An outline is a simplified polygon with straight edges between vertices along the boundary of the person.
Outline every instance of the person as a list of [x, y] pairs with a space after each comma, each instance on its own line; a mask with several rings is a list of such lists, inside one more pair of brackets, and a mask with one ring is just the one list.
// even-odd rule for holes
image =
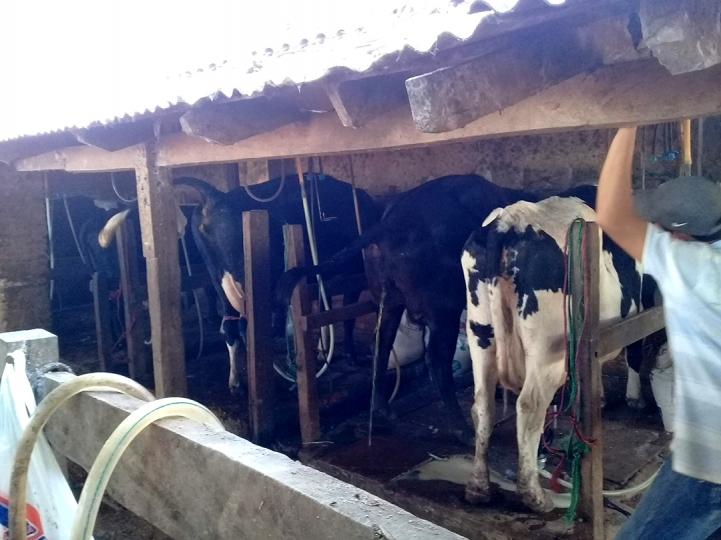
[[664, 462], [657, 477], [617, 536], [619, 540], [666, 539], [705, 539], [721, 527], [721, 186], [704, 177], [682, 177], [667, 181], [634, 204], [632, 188], [632, 166], [636, 134], [635, 126], [620, 128], [611, 145], [600, 176], [597, 195], [597, 218], [599, 226], [627, 253], [643, 264], [643, 271], [656, 280], [662, 294], [669, 347], [675, 368], [675, 396], [674, 437], [669, 458]]

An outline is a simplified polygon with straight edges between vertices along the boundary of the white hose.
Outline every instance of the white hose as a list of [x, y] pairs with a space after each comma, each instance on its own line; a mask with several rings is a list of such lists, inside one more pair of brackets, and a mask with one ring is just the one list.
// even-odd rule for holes
[[[47, 196], [45, 200], [46, 206], [46, 216], [48, 237], [49, 255], [49, 262], [51, 271], [55, 268], [53, 234], [51, 201]], [[50, 300], [52, 301], [54, 290], [54, 286], [55, 280], [51, 278], [50, 283]]]
[[242, 185], [247, 195], [252, 199], [258, 202], [262, 203], [266, 203], [271, 202], [279, 197], [283, 190], [286, 178], [284, 167], [284, 161], [285, 160], [281, 159], [281, 181], [279, 186], [276, 192], [271, 196], [267, 198], [262, 198], [255, 195], [251, 192], [250, 188], [247, 184], [247, 178], [243, 175], [239, 175], [243, 178]]
[[77, 377], [62, 384], [49, 393], [40, 403], [31, 417], [20, 438], [13, 463], [11, 474], [9, 504], [9, 528], [10, 538], [18, 539], [25, 538], [26, 527], [27, 477], [31, 457], [35, 444], [45, 425], [54, 412], [66, 401], [73, 396], [83, 391], [100, 390], [116, 390], [145, 401], [151, 401], [155, 399], [150, 392], [133, 380], [119, 375], [108, 373], [93, 373]]
[[70, 540], [91, 540], [92, 534], [100, 504], [111, 475], [121, 456], [133, 440], [149, 425], [161, 419], [171, 417], [182, 417], [223, 428], [222, 424], [213, 413], [199, 403], [183, 398], [165, 398], [144, 405], [128, 416], [113, 432], [104, 445], [91, 467], [78, 503], [78, 508], [75, 515]]
[[399, 389], [401, 380], [401, 366], [397, 354], [394, 349], [391, 349], [391, 353], [393, 357], [395, 367], [396, 375], [396, 381], [393, 392], [388, 401], [389, 404], [393, 402]]
[[110, 175], [111, 185], [113, 190], [115, 194], [122, 202], [128, 204], [133, 203], [138, 200], [137, 199], [137, 193], [136, 196], [134, 199], [126, 199], [122, 196], [120, 194], [117, 188], [115, 181], [114, 173], [110, 171]]
[[[639, 485], [617, 490], [603, 490], [602, 493], [604, 497], [619, 497], [636, 494], [637, 493], [645, 490], [652, 484], [659, 472], [657, 470], [652, 476], [640, 484]], [[539, 469], [539, 474], [548, 479], [552, 479], [552, 474], [544, 469]], [[559, 478], [558, 481], [560, 485], [568, 489], [572, 489], [572, 484]]]
[[[309, 244], [313, 265], [316, 266], [319, 264], [315, 236], [311, 219], [309, 205], [305, 187], [301, 158], [297, 156], [296, 162], [304, 213], [309, 240]], [[329, 349], [324, 365], [319, 372], [317, 372], [316, 377], [320, 377], [325, 372], [333, 357], [335, 344], [334, 325], [328, 325], [330, 342]], [[330, 310], [330, 306], [327, 297], [321, 276], [317, 275], [317, 280], [323, 306], [326, 311]]]

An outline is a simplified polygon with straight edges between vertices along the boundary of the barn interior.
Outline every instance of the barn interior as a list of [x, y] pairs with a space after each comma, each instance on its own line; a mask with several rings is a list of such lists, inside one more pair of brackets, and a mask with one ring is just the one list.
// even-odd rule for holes
[[[163, 396], [188, 396], [212, 408], [227, 430], [340, 479], [467, 538], [516, 538], [613, 537], [640, 497], [603, 498], [601, 512], [586, 500], [579, 509], [587, 528], [565, 522], [563, 507], [543, 517], [529, 512], [505, 486], [514, 484], [517, 459], [513, 396], [498, 395], [497, 418], [490, 458], [501, 488], [490, 505], [476, 508], [463, 501], [463, 489], [473, 451], [450, 434], [424, 359], [423, 332], [409, 326], [414, 349], [403, 356], [398, 339], [395, 368], [386, 377], [394, 391], [394, 421], [368, 423], [377, 309], [372, 303], [370, 268], [358, 303], [344, 307], [338, 295], [332, 300], [336, 353], [320, 377], [323, 360], [304, 353], [301, 367], [296, 349], [319, 336], [307, 327], [322, 302], [311, 285], [305, 292], [307, 305], [294, 315], [286, 338], [270, 340], [270, 288], [246, 283], [252, 319], [247, 350], [238, 357], [244, 385], [239, 395], [228, 390], [228, 358], [215, 291], [191, 233], [176, 243], [170, 217], [177, 200], [188, 222], [200, 199], [194, 190], [172, 187], [172, 178], [197, 177], [223, 192], [251, 189], [297, 170], [327, 174], [368, 192], [381, 205], [416, 187], [448, 174], [478, 174], [500, 186], [551, 194], [578, 185], [595, 184], [616, 126], [640, 123], [634, 166], [634, 188], [648, 190], [678, 175], [685, 159], [681, 119], [690, 119], [692, 170], [721, 182], [721, 58], [694, 44], [720, 37], [707, 19], [719, 9], [710, 2], [642, 2], [568, 0], [560, 5], [528, 0], [505, 12], [493, 2], [452, 2], [441, 23], [458, 25], [434, 34], [434, 50], [404, 45], [392, 54], [377, 49], [370, 68], [358, 71], [339, 62], [320, 77], [297, 84], [264, 84], [262, 91], [246, 92], [239, 86], [221, 97], [146, 111], [110, 124], [31, 135], [0, 142], [0, 247], [0, 331], [45, 328], [58, 335], [61, 358], [79, 374], [105, 370], [127, 375]], [[602, 486], [610, 491], [640, 484], [659, 467], [670, 441], [649, 380], [664, 337], [657, 321], [634, 334], [647, 339], [642, 377], [646, 408], [632, 411], [625, 402], [626, 369], [622, 358], [603, 366]], [[88, 222], [102, 220], [137, 201], [140, 227], [128, 221], [97, 263], [84, 245]], [[461, 328], [454, 365], [456, 390], [469, 421], [473, 394], [470, 358]], [[244, 255], [256, 274], [267, 273], [268, 241], [260, 226], [243, 238], [258, 249]], [[344, 316], [356, 318], [357, 363], [349, 363], [342, 350]], [[220, 68], [191, 76], [216, 92], [226, 76]], [[561, 416], [553, 430], [557, 439], [569, 434], [571, 425]], [[667, 28], [684, 28], [686, 38], [664, 42]], [[282, 70], [283, 55], [273, 65], [272, 49], [259, 64]], [[337, 47], [340, 33], [310, 48]], [[332, 216], [334, 201], [310, 200]], [[550, 472], [556, 459], [541, 450], [540, 458]], [[174, 530], [157, 517], [160, 529], [179, 538]], [[144, 515], [120, 495], [120, 504]], [[98, 271], [98, 264], [110, 264], [112, 271]], [[558, 39], [545, 40], [552, 29]]]

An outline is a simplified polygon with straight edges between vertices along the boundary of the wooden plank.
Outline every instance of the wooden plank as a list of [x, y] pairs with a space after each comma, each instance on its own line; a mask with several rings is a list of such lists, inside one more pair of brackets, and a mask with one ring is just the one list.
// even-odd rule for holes
[[148, 119], [133, 122], [129, 122], [107, 125], [84, 129], [72, 130], [78, 141], [84, 144], [102, 149], [111, 152], [139, 144], [154, 138], [153, 121]]
[[[386, 531], [386, 538], [425, 540], [462, 540], [460, 536], [419, 518], [366, 492], [307, 467], [279, 453], [260, 447], [229, 432], [188, 420], [176, 418], [163, 420], [148, 427], [126, 450], [108, 484], [108, 494], [117, 502], [148, 521], [176, 540], [245, 540], [295, 538], [321, 539], [340, 538], [351, 540], [377, 538], [375, 525]], [[106, 440], [119, 424], [142, 405], [142, 401], [114, 392], [88, 392], [73, 397], [59, 408], [46, 428], [45, 435], [55, 449], [88, 471]], [[52, 374], [46, 376], [48, 390], [74, 377], [68, 374]]]
[[281, 126], [307, 118], [307, 113], [303, 113], [296, 108], [282, 102], [272, 101], [265, 97], [249, 99], [191, 109], [179, 119], [184, 133], [210, 142], [224, 144], [233, 144], [259, 134], [271, 131]]
[[110, 314], [108, 304], [108, 297], [109, 289], [106, 274], [94, 272], [90, 284], [90, 289], [93, 296], [94, 313], [99, 364], [100, 371], [107, 371], [112, 363], [112, 351], [113, 345], [112, 340]]
[[329, 84], [326, 89], [329, 98], [344, 127], [358, 128], [362, 126], [369, 120], [408, 103], [408, 98], [404, 85], [405, 75], [401, 73], [382, 77], [372, 77]]
[[323, 327], [350, 319], [355, 319], [364, 315], [376, 312], [376, 305], [371, 301], [365, 301], [317, 313], [314, 313], [304, 316], [301, 321], [302, 327], [304, 331], [319, 329]]
[[[326, 293], [329, 297], [338, 296], [348, 293], [357, 292], [362, 292], [368, 288], [366, 274], [357, 274], [350, 276], [338, 276], [323, 282]], [[310, 298], [318, 298], [318, 288], [317, 284], [307, 285], [308, 294]]]
[[[389, 149], [411, 148], [463, 140], [570, 130], [615, 127], [629, 123], [646, 124], [674, 121], [681, 117], [691, 118], [721, 114], [721, 66], [676, 76], [672, 75], [654, 59], [622, 63], [599, 69], [593, 73], [579, 75], [552, 87], [498, 113], [492, 113], [452, 132], [434, 134], [421, 132], [416, 129], [408, 108], [402, 107], [370, 120], [359, 130], [345, 129], [335, 113], [316, 114], [308, 122], [288, 125], [229, 146], [211, 144], [184, 134], [173, 134], [162, 138], [157, 164], [166, 167], [260, 159], [274, 159], [297, 155], [328, 155]], [[88, 147], [78, 147], [22, 160], [17, 163], [18, 170], [42, 170], [61, 169], [78, 172], [126, 169], [133, 168], [133, 152], [122, 150], [112, 153]]]
[[664, 314], [662, 306], [658, 306], [603, 327], [600, 331], [600, 338], [598, 346], [598, 354], [599, 358], [604, 356], [614, 351], [619, 350], [639, 340], [664, 328], [665, 324]]
[[[578, 508], [578, 514], [583, 520], [579, 528], [580, 537], [592, 540], [604, 540], [603, 507], [603, 494], [602, 427], [601, 412], [603, 391], [601, 373], [601, 365], [596, 353], [599, 336], [599, 302], [600, 236], [599, 229], [596, 223], [587, 223], [585, 249], [582, 262], [580, 257], [573, 257], [573, 271], [572, 296], [574, 320], [579, 321], [583, 318], [583, 331], [580, 335], [577, 358], [579, 374], [579, 390], [581, 394], [581, 414], [580, 423], [581, 431], [586, 439], [593, 442], [588, 452], [581, 458], [581, 489]], [[577, 222], [572, 225], [569, 237], [577, 238], [577, 229], [583, 225]], [[587, 295], [586, 299], [587, 305], [583, 306], [584, 287]]]
[[143, 240], [143, 252], [146, 259], [148, 295], [156, 395], [163, 397], [172, 396], [182, 396], [186, 395], [185, 356], [180, 309], [180, 269], [179, 265], [175, 202], [172, 190], [171, 176], [168, 169], [160, 167], [157, 162], [157, 140], [136, 148], [134, 159], [136, 174], [139, 213]]
[[126, 348], [130, 377], [136, 380], [141, 380], [149, 373], [150, 363], [147, 348], [144, 342], [147, 337], [147, 326], [145, 316], [145, 312], [142, 301], [145, 295], [141, 292], [136, 246], [137, 236], [132, 222], [125, 220], [116, 231], [116, 242], [120, 273], [121, 288], [124, 301], [124, 317]]
[[407, 79], [406, 87], [415, 124], [420, 131], [428, 133], [439, 133], [452, 131], [467, 125], [473, 121], [516, 104], [560, 82], [600, 64], [601, 59], [594, 49], [583, 45], [577, 34], [577, 29], [560, 26], [554, 30], [554, 39], [549, 40], [546, 31], [520, 41], [512, 46], [459, 65], [438, 70]]
[[[311, 305], [304, 278], [295, 289], [291, 298], [291, 313], [294, 327], [296, 348], [296, 367], [301, 435], [304, 444], [318, 440], [320, 436], [319, 401], [317, 392], [316, 371], [317, 352], [315, 346], [314, 334], [303, 329], [303, 317], [311, 312]], [[305, 265], [305, 257], [303, 233], [303, 225], [293, 225], [285, 224], [284, 229], [284, 238], [289, 254], [288, 268]]]
[[273, 406], [274, 402], [274, 383], [273, 366], [274, 356], [271, 333], [271, 287], [269, 270], [270, 264], [269, 227], [268, 212], [264, 210], [255, 210], [242, 213], [246, 301], [248, 326], [247, 331], [247, 352], [250, 424], [253, 442], [264, 446], [271, 442], [274, 432]]

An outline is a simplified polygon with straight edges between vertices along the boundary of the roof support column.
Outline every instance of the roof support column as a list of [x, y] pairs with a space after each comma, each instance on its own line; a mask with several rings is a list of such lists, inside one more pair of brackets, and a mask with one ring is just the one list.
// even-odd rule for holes
[[143, 250], [147, 265], [147, 282], [156, 396], [161, 397], [186, 395], [185, 355], [180, 310], [180, 280], [175, 202], [170, 171], [157, 165], [157, 150], [160, 128], [156, 124], [153, 140], [138, 146], [135, 155], [135, 167]]

